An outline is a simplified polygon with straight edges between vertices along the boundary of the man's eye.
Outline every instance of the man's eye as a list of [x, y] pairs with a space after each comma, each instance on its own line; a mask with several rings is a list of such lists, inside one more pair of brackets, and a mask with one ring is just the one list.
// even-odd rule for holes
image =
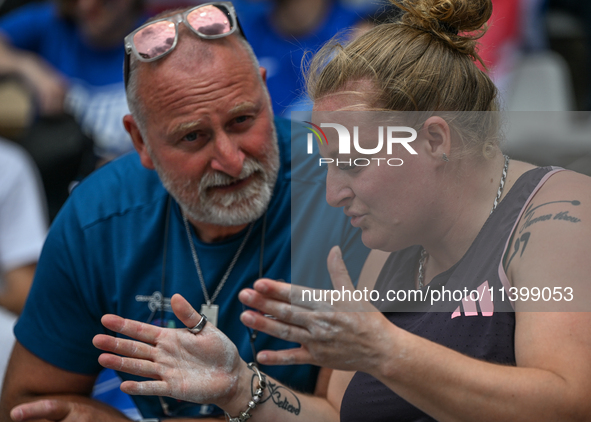
[[251, 118], [251, 116], [247, 115], [242, 115], [244, 116], [239, 116], [235, 118], [233, 123], [236, 124], [242, 124], [250, 120]]
[[183, 137], [182, 139], [185, 141], [192, 142], [196, 141], [198, 137], [198, 133], [196, 132], [191, 132]]

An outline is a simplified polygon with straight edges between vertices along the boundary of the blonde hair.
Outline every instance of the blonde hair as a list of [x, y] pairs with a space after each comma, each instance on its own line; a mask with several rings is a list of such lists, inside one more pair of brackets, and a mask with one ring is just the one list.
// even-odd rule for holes
[[[368, 104], [372, 109], [383, 110], [431, 112], [441, 115], [447, 115], [448, 124], [461, 140], [461, 145], [455, 146], [457, 154], [489, 157], [499, 142], [499, 121], [497, 113], [487, 113], [498, 111], [497, 89], [487, 74], [476, 66], [475, 61], [484, 64], [478, 54], [476, 41], [486, 32], [486, 24], [492, 13], [492, 0], [390, 0], [404, 12], [397, 21], [379, 25], [345, 45], [334, 40], [323, 47], [311, 61], [307, 74], [307, 85], [310, 98], [315, 101], [325, 96], [347, 90], [354, 82], [370, 81], [375, 91], [360, 93], [362, 98], [372, 97]], [[444, 113], [448, 111], [469, 113]]]

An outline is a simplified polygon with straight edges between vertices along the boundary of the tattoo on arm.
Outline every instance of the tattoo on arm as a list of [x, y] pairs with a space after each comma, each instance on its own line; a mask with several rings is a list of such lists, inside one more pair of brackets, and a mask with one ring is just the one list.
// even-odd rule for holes
[[567, 201], [555, 201], [549, 202], [533, 207], [533, 204], [529, 206], [522, 218], [526, 221], [520, 229], [519, 232], [520, 235], [525, 229], [538, 222], [552, 220], [562, 220], [577, 223], [581, 221], [580, 219], [572, 216], [568, 215], [569, 211], [563, 211], [556, 214], [547, 214], [535, 217], [535, 210], [542, 207], [550, 204], [559, 203], [569, 203], [572, 205], [577, 206], [581, 204], [581, 202], [577, 200]]
[[535, 215], [535, 211], [540, 208], [550, 204], [561, 203], [568, 203], [574, 206], [578, 206], [582, 203], [577, 200], [565, 200], [561, 201], [555, 201], [544, 203], [534, 207], [532, 203], [526, 210], [522, 218], [524, 222], [516, 235], [516, 238], [513, 244], [513, 252], [504, 266], [505, 271], [507, 271], [513, 259], [519, 251], [519, 257], [522, 257], [531, 236], [531, 230], [524, 231], [534, 224], [540, 222], [552, 220], [559, 220], [574, 223], [578, 223], [582, 220], [569, 214], [569, 210], [562, 211], [555, 214], [551, 213], [538, 216]]
[[[515, 256], [519, 251], [521, 247], [521, 252], [520, 257], [523, 255], [531, 234], [530, 232], [525, 232], [520, 237], [515, 240], [514, 247], [514, 251], [510, 258], [505, 267], [505, 271], [507, 269]], [[523, 243], [523, 244], [522, 248], [521, 243]]]
[[268, 388], [270, 395], [266, 398], [260, 402], [263, 403], [271, 399], [276, 406], [294, 415], [299, 416], [301, 409], [301, 404], [299, 399], [297, 395], [293, 392], [287, 388], [276, 383], [271, 382], [267, 380]]

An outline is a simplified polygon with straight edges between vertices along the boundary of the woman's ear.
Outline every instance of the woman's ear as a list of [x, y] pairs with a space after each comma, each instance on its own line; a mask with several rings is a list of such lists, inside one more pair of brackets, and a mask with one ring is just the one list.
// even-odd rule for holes
[[422, 136], [426, 139], [427, 143], [426, 153], [438, 160], [448, 161], [450, 156], [451, 148], [451, 129], [445, 120], [438, 116], [433, 116], [426, 120], [421, 130]]

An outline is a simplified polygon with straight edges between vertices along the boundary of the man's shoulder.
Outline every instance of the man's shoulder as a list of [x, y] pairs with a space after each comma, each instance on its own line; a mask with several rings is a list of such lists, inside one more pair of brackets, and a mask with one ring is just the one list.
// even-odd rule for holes
[[108, 163], [94, 172], [75, 187], [65, 206], [76, 214], [82, 227], [116, 216], [122, 216], [155, 204], [165, 199], [167, 194], [156, 172], [143, 167], [137, 153], [132, 152]]
[[291, 120], [280, 117], [275, 117], [275, 123], [282, 162], [284, 168], [283, 172], [286, 180], [308, 184], [314, 184], [324, 187], [326, 174], [325, 169], [319, 165], [319, 160], [320, 156], [317, 148], [313, 148], [312, 152], [308, 152], [307, 137], [310, 130], [304, 123], [296, 120]]

